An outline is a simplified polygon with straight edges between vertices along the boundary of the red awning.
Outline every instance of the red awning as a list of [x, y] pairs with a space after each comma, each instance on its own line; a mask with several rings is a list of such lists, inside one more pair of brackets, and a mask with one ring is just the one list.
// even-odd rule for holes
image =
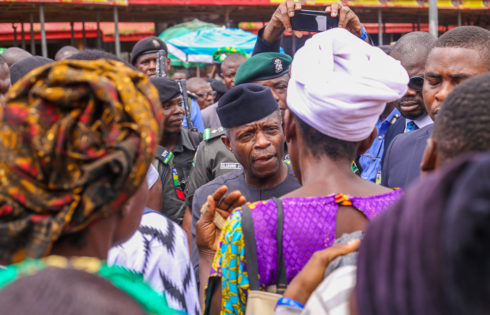
[[[154, 35], [154, 23], [136, 23], [120, 22], [119, 27], [120, 41], [137, 41], [145, 37]], [[71, 28], [70, 23], [47, 22], [45, 25], [47, 39], [62, 39], [71, 38]], [[0, 23], [0, 41], [12, 41], [14, 38], [14, 26], [16, 27], [17, 33], [17, 40], [21, 39], [21, 23]], [[100, 27], [103, 42], [114, 42], [114, 23], [108, 22], [101, 22]], [[97, 24], [94, 22], [85, 22], [85, 28], [86, 38], [97, 38]], [[83, 38], [82, 23], [77, 21], [74, 25], [74, 38]], [[41, 39], [40, 29], [41, 28], [39, 23], [34, 23], [34, 39]], [[30, 24], [24, 23], [25, 40], [30, 40]]]

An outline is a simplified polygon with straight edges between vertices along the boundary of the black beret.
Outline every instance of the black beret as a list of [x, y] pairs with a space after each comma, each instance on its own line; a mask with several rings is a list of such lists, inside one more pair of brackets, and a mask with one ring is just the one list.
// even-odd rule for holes
[[158, 37], [153, 36], [151, 37], [147, 37], [137, 42], [134, 46], [131, 53], [131, 65], [135, 65], [138, 57], [146, 54], [155, 53], [162, 49], [168, 53], [167, 45]]
[[13, 85], [19, 80], [32, 70], [50, 63], [55, 61], [51, 59], [38, 56], [32, 56], [17, 62], [10, 67], [10, 71], [11, 83]]
[[173, 80], [166, 77], [158, 77], [154, 78], [149, 79], [153, 85], [157, 88], [159, 94], [159, 98], [162, 105], [168, 101], [179, 96], [181, 92], [180, 93], [180, 88], [177, 82]]
[[272, 93], [269, 88], [261, 85], [250, 83], [246, 83], [234, 87], [224, 94], [220, 99], [216, 110], [222, 126], [225, 128], [231, 128], [243, 125], [252, 122], [257, 121], [271, 114], [278, 109], [278, 105]]

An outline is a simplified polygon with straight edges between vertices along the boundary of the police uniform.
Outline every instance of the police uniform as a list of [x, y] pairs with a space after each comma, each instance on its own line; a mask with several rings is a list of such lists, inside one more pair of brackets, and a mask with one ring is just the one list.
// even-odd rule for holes
[[194, 196], [192, 204], [192, 224], [191, 228], [192, 236], [192, 251], [191, 258], [196, 274], [199, 275], [199, 262], [198, 251], [195, 240], [196, 234], [196, 224], [199, 219], [201, 214], [200, 211], [202, 206], [207, 200], [208, 195], [213, 195], [218, 188], [224, 185], [228, 186], [228, 191], [226, 195], [234, 191], [239, 190], [249, 203], [261, 200], [267, 200], [274, 197], [279, 197], [299, 188], [300, 185], [293, 173], [292, 168], [288, 165], [288, 175], [284, 181], [275, 187], [263, 188], [256, 188], [251, 186], [246, 183], [243, 170], [237, 170], [218, 177], [212, 181], [197, 189]]
[[220, 137], [226, 134], [223, 127], [213, 129], [205, 129], [204, 134], [204, 141], [201, 142], [196, 153], [193, 164], [194, 164], [186, 186], [186, 202], [187, 206], [192, 207], [192, 201], [195, 190], [219, 176], [234, 170], [238, 170], [242, 168], [231, 151], [224, 145]]
[[156, 158], [153, 163], [159, 174], [162, 185], [162, 207], [160, 210], [163, 214], [175, 222], [181, 225], [185, 211], [185, 196], [184, 191], [192, 168], [195, 152], [195, 148], [190, 138], [188, 129], [182, 128], [179, 141], [173, 150], [171, 151], [159, 146], [156, 153]]

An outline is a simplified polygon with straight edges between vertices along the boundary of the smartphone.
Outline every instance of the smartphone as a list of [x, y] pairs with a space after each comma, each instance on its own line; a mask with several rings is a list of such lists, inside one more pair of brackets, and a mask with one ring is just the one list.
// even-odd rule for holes
[[332, 18], [329, 13], [326, 13], [322, 11], [306, 10], [295, 11], [295, 15], [291, 19], [291, 25], [293, 30], [313, 32], [322, 32], [327, 30], [338, 26], [338, 17]]

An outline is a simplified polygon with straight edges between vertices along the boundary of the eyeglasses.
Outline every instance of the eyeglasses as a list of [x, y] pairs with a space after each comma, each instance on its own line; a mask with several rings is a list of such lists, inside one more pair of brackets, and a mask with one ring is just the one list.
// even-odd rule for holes
[[217, 92], [215, 91], [208, 91], [210, 92], [201, 93], [197, 93], [195, 94], [199, 97], [205, 97], [210, 96], [214, 98], [215, 96], [216, 98]]
[[417, 92], [421, 92], [423, 88], [424, 80], [424, 76], [420, 75], [411, 77], [410, 78], [408, 85], [409, 88]]

